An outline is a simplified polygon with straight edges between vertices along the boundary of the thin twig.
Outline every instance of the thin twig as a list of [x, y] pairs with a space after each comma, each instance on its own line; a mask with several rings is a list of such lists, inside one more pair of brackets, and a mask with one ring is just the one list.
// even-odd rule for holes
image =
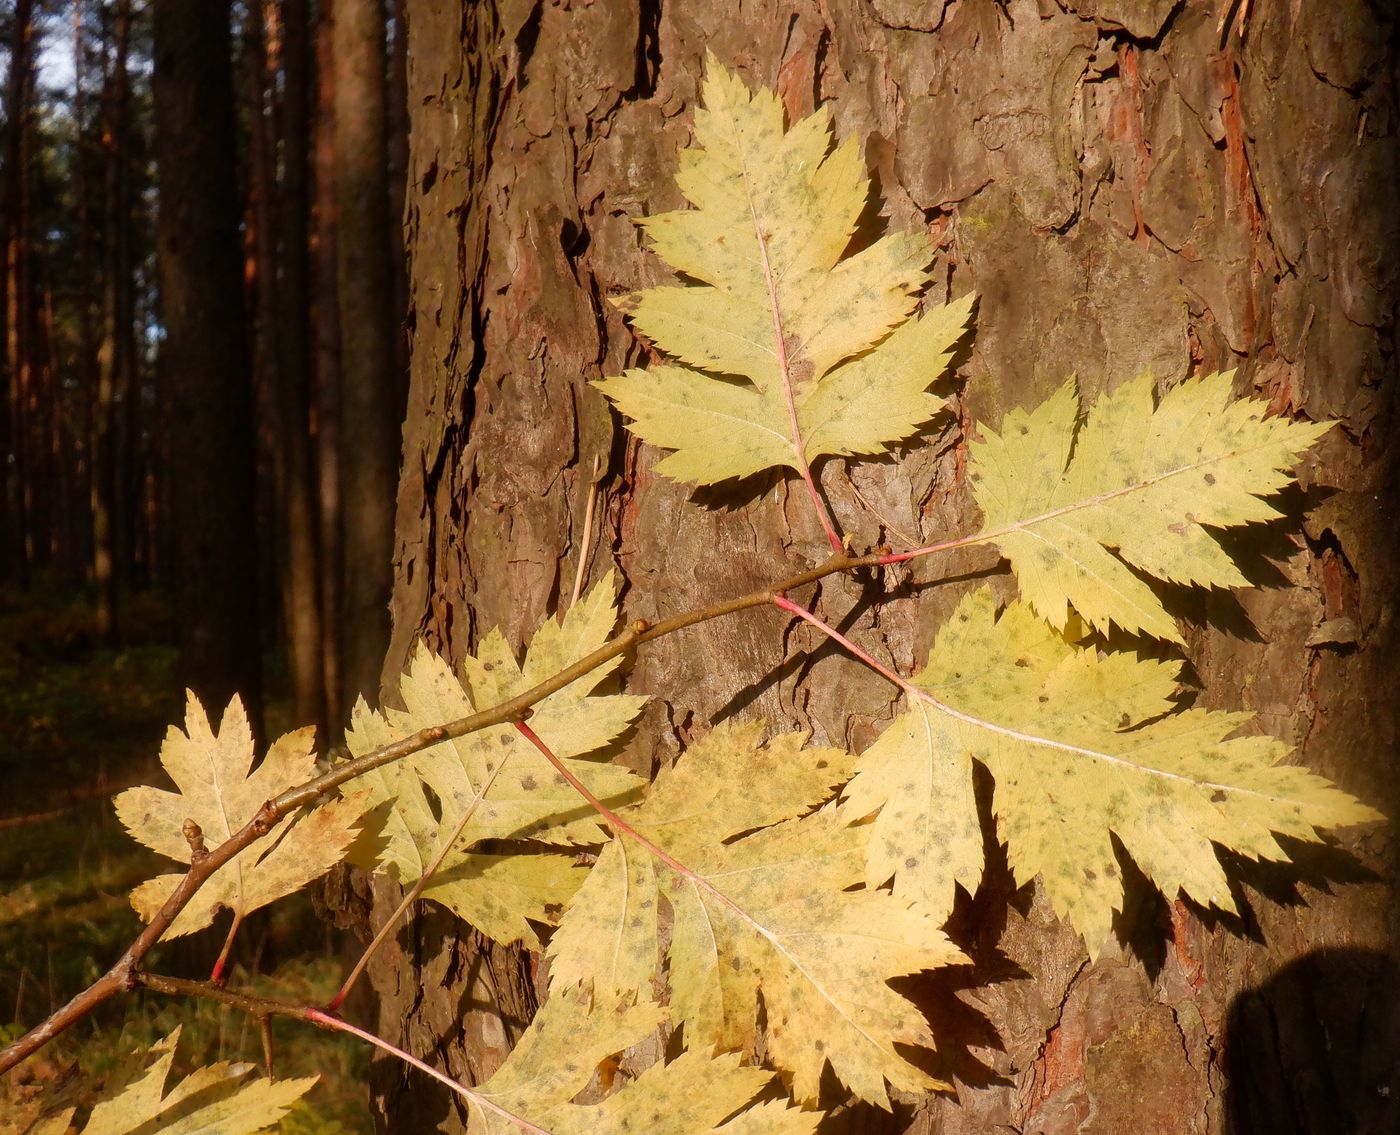
[[145, 972], [135, 975], [135, 984], [161, 994], [209, 999], [243, 1011], [264, 1022], [277, 1015], [303, 1021], [326, 1030], [353, 1036], [393, 1056], [430, 1076], [470, 1102], [499, 1116], [519, 1129], [534, 1135], [553, 1135], [549, 1131], [511, 1112], [481, 1093], [465, 1086], [390, 1042], [313, 1007], [238, 992], [212, 984]]
[[236, 910], [222, 948], [213, 966], [210, 977], [210, 981], [216, 984], [221, 984], [225, 979], [225, 968], [237, 933], [241, 925], [242, 919], [242, 912]]
[[1270, 793], [1231, 784], [1209, 781], [1135, 762], [1108, 752], [1077, 745], [1006, 726], [960, 710], [899, 675], [810, 611], [782, 596], [776, 596], [773, 601], [775, 606], [796, 616], [814, 627], [847, 650], [851, 655], [896, 685], [910, 698], [926, 703], [945, 715], [981, 730], [1021, 742], [1092, 759], [1139, 773], [1144, 773], [1197, 788], [1260, 798], [1265, 800], [1276, 799]]
[[593, 463], [593, 471], [588, 493], [577, 568], [569, 605], [570, 610], [576, 604], [581, 594], [586, 575], [587, 565], [589, 561], [595, 510], [598, 493], [598, 476], [600, 465], [600, 458], [595, 455]]
[[523, 722], [516, 722], [516, 729], [531, 742], [554, 768], [607, 822], [617, 836], [631, 839], [677, 873], [705, 890], [748, 922], [753, 920], [734, 901], [720, 891], [709, 881], [642, 834], [603, 802], [581, 781], [531, 728]]
[[426, 887], [460, 837], [482, 801], [509, 760], [508, 752], [486, 779], [429, 864], [403, 898], [398, 906], [380, 928], [354, 965], [338, 991], [327, 1004], [327, 1011], [333, 1014], [337, 1013], [376, 951], [396, 928], [399, 922]]
[[742, 596], [671, 616], [652, 624], [640, 619], [602, 646], [519, 695], [493, 707], [447, 723], [423, 729], [347, 761], [265, 803], [247, 824], [192, 865], [159, 911], [106, 973], [0, 1052], [0, 1075], [8, 1071], [106, 1002], [136, 987], [141, 975], [140, 964], [196, 893], [216, 872], [298, 810], [317, 805], [337, 788], [367, 773], [441, 743], [496, 725], [519, 722], [534, 705], [616, 658], [660, 637], [736, 612], [771, 605], [775, 597], [835, 574], [874, 567], [995, 538], [997, 531], [897, 555], [883, 551], [855, 557], [841, 550], [818, 566]]

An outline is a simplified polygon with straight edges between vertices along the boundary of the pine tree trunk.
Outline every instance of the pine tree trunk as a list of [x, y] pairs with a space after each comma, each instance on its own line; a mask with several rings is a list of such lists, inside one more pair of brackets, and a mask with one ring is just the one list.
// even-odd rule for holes
[[358, 695], [373, 696], [378, 690], [389, 626], [388, 603], [391, 582], [387, 563], [393, 543], [394, 487], [397, 477], [399, 402], [395, 363], [393, 294], [389, 238], [392, 231], [389, 215], [385, 18], [384, 0], [336, 0], [333, 6], [334, 132], [340, 347], [340, 494], [343, 566], [341, 619], [343, 704], [350, 706]]
[[3, 169], [0, 173], [0, 239], [3, 243], [3, 263], [0, 267], [0, 286], [3, 290], [0, 319], [7, 396], [5, 449], [6, 555], [9, 576], [27, 585], [33, 557], [32, 461], [28, 406], [31, 388], [30, 360], [27, 335], [30, 305], [28, 263], [30, 253], [28, 197], [25, 159], [31, 145], [35, 59], [35, 26], [32, 0], [16, 0], [11, 16], [5, 98]]
[[[1193, 637], [1190, 657], [1211, 706], [1243, 707], [1300, 749], [1300, 760], [1396, 815], [1395, 641], [1389, 604], [1395, 546], [1384, 495], [1391, 485], [1397, 233], [1386, 195], [1397, 174], [1394, 24], [1364, 3], [1255, 5], [1245, 33], [1218, 31], [1219, 2], [917, 0], [558, 4], [426, 1], [409, 6], [411, 385], [399, 495], [391, 675], [417, 639], [458, 659], [495, 625], [517, 646], [568, 594], [581, 561], [590, 579], [621, 570], [627, 619], [654, 617], [748, 590], [825, 558], [825, 545], [803, 495], [779, 477], [699, 495], [652, 473], [659, 454], [629, 437], [588, 382], [646, 357], [609, 298], [663, 277], [633, 221], [682, 203], [672, 177], [688, 135], [705, 51], [779, 92], [792, 118], [829, 102], [841, 137], [857, 134], [879, 194], [869, 225], [928, 229], [939, 246], [933, 299], [980, 293], [977, 333], [959, 406], [962, 425], [1041, 400], [1075, 371], [1090, 398], [1147, 368], [1166, 386], [1192, 373], [1238, 367], [1237, 391], [1266, 396], [1279, 411], [1341, 421], [1307, 465], [1290, 509], [1309, 512], [1305, 541], [1266, 531], [1251, 545], [1260, 580], [1292, 585], [1192, 601], [1185, 613], [1212, 626]], [[977, 967], [917, 982], [959, 1097], [904, 1101], [893, 1118], [857, 1108], [830, 1130], [947, 1133], [1394, 1131], [1398, 991], [1391, 961], [1390, 834], [1381, 832], [1278, 873], [1240, 869], [1243, 923], [1139, 891], [1123, 931], [1094, 964], [1038, 893], [1014, 893], [1003, 868], [952, 923]], [[655, 695], [631, 751], [644, 763], [728, 713], [811, 729], [818, 739], [863, 749], [891, 718], [895, 692], [763, 613], [712, 622], [644, 648], [626, 679], [629, 690]], [[533, 965], [521, 952], [486, 945], [436, 908], [425, 907], [374, 967], [381, 1031], [455, 1076], [479, 1079], [500, 1064], [534, 1005]], [[823, 469], [823, 487], [856, 547], [972, 531], [978, 519], [961, 482], [966, 434], [953, 425], [896, 460]], [[829, 580], [814, 601], [826, 617], [908, 673], [960, 591], [917, 584], [994, 561], [916, 568], [910, 581]], [[458, 1106], [429, 1082], [380, 1065], [375, 1091], [393, 1130], [463, 1129]], [[586, 548], [581, 524], [597, 461], [600, 520]]]
[[176, 607], [186, 679], [214, 715], [237, 692], [257, 722], [261, 719], [261, 680], [254, 497], [254, 424], [240, 254], [229, 8], [228, 2], [190, 5], [183, 0], [158, 0], [153, 4], [154, 28], [153, 86], [160, 199], [157, 238], [164, 329], [163, 376], [171, 440], [171, 523], [176, 545]]
[[128, 540], [120, 539], [129, 505], [120, 493], [122, 460], [119, 451], [118, 407], [129, 408], [133, 392], [132, 303], [131, 271], [128, 128], [129, 124], [128, 51], [131, 21], [130, 3], [121, 3], [114, 14], [111, 71], [104, 78], [102, 97], [103, 221], [102, 335], [97, 351], [97, 379], [92, 408], [92, 507], [93, 579], [96, 596], [97, 633], [111, 641], [118, 633], [118, 584], [123, 562], [129, 560]]
[[280, 295], [283, 314], [278, 326], [279, 354], [279, 445], [281, 449], [284, 510], [283, 602], [289, 662], [297, 720], [316, 722], [324, 738], [327, 721], [322, 639], [318, 501], [315, 492], [315, 457], [310, 406], [311, 363], [310, 131], [312, 103], [311, 26], [308, 0], [285, 0], [281, 3], [283, 96], [281, 108], [282, 170], [279, 201]]

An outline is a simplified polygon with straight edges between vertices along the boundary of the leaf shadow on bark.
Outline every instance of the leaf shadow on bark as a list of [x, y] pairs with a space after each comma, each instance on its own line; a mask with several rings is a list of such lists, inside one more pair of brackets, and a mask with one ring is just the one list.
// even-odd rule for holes
[[[844, 656], [843, 648], [829, 639], [823, 638], [811, 647], [793, 654], [767, 672], [758, 680], [739, 688], [714, 714], [715, 720], [726, 719], [745, 710], [772, 688], [792, 681], [800, 685], [817, 664], [830, 657]], [[876, 605], [897, 596], [877, 590], [879, 583], [872, 573], [862, 571], [852, 577], [866, 582], [870, 585], [836, 626], [847, 637], [859, 619]], [[900, 586], [901, 598], [945, 585], [986, 579], [999, 574], [999, 567], [994, 566], [925, 581], [905, 582]]]
[[1284, 907], [1308, 907], [1304, 886], [1332, 896], [1334, 884], [1382, 883], [1383, 877], [1330, 837], [1316, 844], [1280, 835], [1276, 837], [1289, 859], [1273, 862], [1252, 860], [1218, 844], [1213, 845], [1223, 867], [1236, 912], [1221, 910], [1184, 897], [1164, 895], [1140, 869], [1114, 834], [1113, 843], [1124, 887], [1124, 907], [1113, 916], [1113, 934], [1123, 948], [1142, 963], [1149, 981], [1156, 982], [1173, 947], [1174, 934], [1170, 902], [1177, 897], [1208, 932], [1220, 931], [1265, 946], [1269, 945], [1254, 906], [1259, 899]]
[[1324, 836], [1322, 842], [1311, 843], [1279, 834], [1277, 840], [1289, 858], [1281, 861], [1255, 861], [1218, 845], [1216, 851], [1222, 862], [1238, 914], [1202, 905], [1186, 900], [1186, 904], [1207, 930], [1219, 928], [1228, 933], [1267, 946], [1266, 936], [1254, 910], [1258, 899], [1283, 907], [1306, 907], [1310, 904], [1303, 888], [1307, 887], [1329, 896], [1335, 894], [1334, 886], [1384, 882], [1383, 876], [1331, 836]]
[[743, 478], [733, 479], [713, 485], [697, 485], [691, 488], [688, 498], [689, 502], [707, 511], [734, 513], [759, 504], [783, 477], [785, 469], [766, 469]]
[[[890, 984], [929, 1020], [938, 1040], [935, 1051], [899, 1047], [902, 1055], [927, 1073], [953, 1085], [955, 1091], [1011, 1086], [1014, 1081], [994, 1067], [997, 1055], [1006, 1053], [1005, 1045], [990, 1016], [968, 998], [967, 994], [1005, 982], [1031, 980], [1033, 976], [1000, 948], [1011, 909], [1025, 915], [1033, 900], [1033, 888], [1016, 884], [992, 820], [992, 778], [985, 768], [974, 762], [974, 787], [983, 834], [984, 876], [974, 895], [959, 886], [953, 912], [944, 930], [971, 960], [970, 964], [941, 967], [897, 979]], [[892, 1115], [867, 1103], [854, 1102], [832, 1110], [833, 1118], [821, 1124], [822, 1135], [868, 1135], [907, 1131], [919, 1108], [896, 1102]], [[823, 1081], [823, 1099], [834, 1100], [845, 1095], [829, 1071]]]
[[973, 761], [974, 792], [983, 839], [983, 876], [974, 894], [960, 886], [945, 932], [972, 961], [969, 965], [939, 967], [892, 983], [927, 1016], [939, 1041], [930, 1060], [914, 1060], [933, 1075], [974, 1088], [1006, 1086], [1013, 1082], [972, 1051], [1005, 1052], [1003, 1042], [990, 1017], [958, 995], [1005, 981], [1025, 980], [1033, 976], [1000, 948], [1011, 909], [1024, 914], [1034, 899], [1031, 886], [1017, 886], [1008, 862], [1004, 845], [997, 838], [992, 806], [994, 785], [990, 771]]

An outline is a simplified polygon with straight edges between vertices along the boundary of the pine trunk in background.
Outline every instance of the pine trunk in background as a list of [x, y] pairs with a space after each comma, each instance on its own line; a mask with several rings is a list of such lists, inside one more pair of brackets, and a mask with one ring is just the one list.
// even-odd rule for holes
[[[1299, 746], [1299, 760], [1398, 815], [1394, 674], [1400, 661], [1390, 610], [1397, 546], [1384, 495], [1393, 489], [1397, 231], [1388, 195], [1398, 172], [1394, 23], [1363, 2], [1255, 5], [1244, 38], [1217, 29], [1220, 2], [917, 0], [555, 4], [438, 0], [409, 6], [411, 384], [398, 507], [393, 637], [385, 673], [396, 674], [417, 639], [459, 661], [495, 625], [517, 646], [567, 597], [580, 561], [591, 580], [616, 567], [625, 581], [625, 618], [652, 618], [750, 590], [826, 557], [803, 493], [779, 477], [700, 494], [653, 474], [659, 454], [627, 436], [589, 381], [647, 358], [609, 298], [663, 278], [633, 222], [682, 203], [674, 182], [707, 51], [780, 94], [792, 118], [829, 102], [840, 137], [858, 136], [878, 194], [867, 227], [926, 228], [940, 246], [932, 297], [982, 296], [958, 419], [898, 459], [821, 470], [839, 522], [858, 547], [971, 531], [977, 519], [961, 478], [968, 425], [1041, 400], [1076, 370], [1090, 398], [1149, 367], [1164, 386], [1197, 372], [1238, 367], [1237, 391], [1266, 396], [1279, 411], [1341, 421], [1306, 466], [1292, 516], [1310, 509], [1303, 539], [1286, 528], [1254, 534], [1260, 578], [1293, 585], [1195, 601], [1190, 658], [1211, 706], [1254, 710], [1262, 727]], [[1390, 832], [1381, 831], [1280, 874], [1240, 869], [1243, 924], [1140, 891], [1124, 932], [1094, 963], [1033, 887], [1013, 896], [1004, 865], [950, 927], [977, 965], [917, 981], [959, 1097], [903, 1101], [893, 1117], [858, 1107], [822, 1130], [921, 1134], [1396, 1131], [1398, 1021], [1392, 930]], [[891, 719], [896, 692], [759, 611], [703, 625], [644, 648], [625, 680], [628, 690], [655, 695], [631, 751], [644, 766], [730, 713], [863, 750]], [[373, 967], [381, 1034], [464, 1080], [490, 1075], [513, 1045], [535, 1004], [534, 966], [522, 952], [488, 945], [434, 906], [424, 906]], [[972, 558], [916, 568], [907, 580], [828, 579], [814, 601], [823, 616], [908, 673], [960, 590], [919, 586], [950, 571], [995, 568]], [[464, 1130], [460, 1105], [430, 1081], [380, 1061], [373, 1082], [386, 1130]], [[603, 470], [595, 543], [583, 547], [581, 523], [596, 459]]]
[[30, 129], [34, 88], [35, 34], [32, 0], [16, 0], [11, 16], [5, 101], [3, 181], [0, 185], [0, 242], [3, 246], [0, 287], [4, 288], [0, 311], [0, 338], [6, 386], [6, 434], [4, 479], [6, 510], [6, 558], [9, 577], [27, 585], [33, 556], [31, 461], [28, 406], [31, 382], [27, 338], [29, 304], [28, 285], [29, 242], [25, 158]]
[[311, 30], [308, 0], [283, 0], [280, 6], [282, 35], [281, 174], [279, 202], [280, 321], [278, 331], [280, 369], [278, 441], [282, 464], [283, 539], [283, 612], [296, 720], [316, 723], [323, 739], [327, 725], [322, 644], [318, 516], [310, 402], [311, 353], [310, 256], [309, 228], [310, 218]]
[[341, 646], [342, 538], [340, 499], [340, 397], [334, 130], [333, 3], [323, 0], [317, 6], [314, 49], [315, 99], [312, 169], [314, 177], [311, 279], [312, 388], [309, 393], [316, 436], [314, 479], [319, 510], [319, 572], [322, 681], [329, 732], [325, 740], [328, 745], [339, 744], [350, 706], [341, 704], [342, 672]]
[[352, 704], [357, 696], [376, 697], [388, 638], [394, 515], [400, 432], [394, 338], [399, 319], [394, 312], [389, 240], [398, 232], [389, 219], [385, 14], [383, 0], [335, 0], [333, 7], [334, 158], [340, 345], [340, 508], [343, 562], [340, 622], [343, 706]]
[[250, 365], [244, 315], [229, 0], [192, 4], [184, 0], [155, 0], [153, 85], [160, 203], [157, 236], [164, 329], [163, 384], [171, 443], [171, 522], [176, 558], [175, 609], [181, 637], [183, 674], [214, 716], [234, 693], [241, 694], [255, 722], [260, 721], [261, 683], [254, 492], [254, 424]]
[[110, 71], [104, 77], [101, 106], [101, 130], [103, 174], [103, 264], [101, 294], [101, 336], [97, 351], [97, 381], [92, 406], [91, 450], [92, 470], [93, 582], [96, 594], [97, 633], [110, 641], [118, 632], [118, 581], [130, 559], [129, 540], [117, 538], [127, 530], [126, 514], [132, 505], [120, 474], [125, 465], [120, 454], [118, 411], [125, 411], [134, 395], [133, 294], [131, 279], [131, 235], [128, 53], [131, 25], [130, 2], [122, 0], [114, 12]]

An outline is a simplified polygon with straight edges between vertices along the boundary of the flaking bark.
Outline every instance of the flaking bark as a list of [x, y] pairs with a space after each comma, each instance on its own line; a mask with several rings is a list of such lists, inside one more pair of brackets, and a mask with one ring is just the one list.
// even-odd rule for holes
[[[1394, 23], [1360, 0], [1333, 5], [1257, 4], [1244, 40], [1219, 38], [1216, 3], [908, 3], [896, 0], [732, 4], [440, 2], [409, 9], [411, 386], [398, 505], [394, 632], [385, 673], [396, 674], [416, 639], [457, 659], [497, 624], [518, 647], [547, 612], [567, 600], [578, 561], [623, 571], [627, 616], [648, 618], [747, 590], [822, 558], [827, 547], [800, 484], [775, 476], [696, 494], [651, 472], [660, 455], [628, 437], [587, 382], [647, 358], [609, 298], [663, 278], [632, 221], [681, 204], [673, 179], [707, 48], [751, 81], [777, 87], [794, 118], [829, 100], [840, 137], [858, 133], [881, 195], [868, 212], [868, 232], [925, 225], [940, 245], [933, 299], [980, 293], [978, 329], [958, 412], [897, 461], [818, 469], [838, 522], [857, 547], [969, 530], [977, 518], [962, 481], [966, 424], [1041, 401], [1076, 369], [1089, 398], [1146, 368], [1166, 387], [1191, 373], [1239, 367], [1239, 391], [1263, 392], [1279, 410], [1341, 420], [1305, 474], [1308, 539], [1264, 538], [1254, 550], [1261, 580], [1286, 578], [1294, 587], [1215, 595], [1186, 614], [1212, 621], [1189, 645], [1208, 705], [1252, 709], [1311, 766], [1396, 815], [1394, 700], [1378, 694], [1398, 660], [1387, 611], [1395, 544], [1379, 495], [1390, 485], [1396, 231], [1385, 200], [1397, 170]], [[1240, 874], [1252, 915], [1244, 926], [1141, 892], [1117, 945], [1088, 965], [1080, 942], [1032, 891], [1012, 895], [1003, 869], [951, 924], [978, 967], [917, 982], [960, 1098], [909, 1100], [892, 1117], [857, 1109], [832, 1130], [954, 1134], [1003, 1130], [1137, 1135], [1141, 1132], [1303, 1130], [1323, 1098], [1357, 1130], [1386, 1130], [1400, 1085], [1368, 1048], [1385, 1040], [1354, 1021], [1384, 1019], [1395, 1002], [1390, 891], [1371, 873], [1391, 866], [1390, 837], [1381, 831], [1325, 863], [1304, 863], [1296, 890], [1257, 870]], [[644, 767], [729, 713], [813, 730], [817, 741], [864, 748], [890, 720], [896, 691], [760, 610], [717, 621], [640, 650], [626, 688], [656, 696], [625, 759]], [[373, 968], [384, 1034], [476, 1081], [496, 1068], [534, 1008], [537, 975], [526, 955], [486, 944], [432, 908], [410, 924]], [[875, 579], [827, 579], [804, 602], [908, 674], [960, 592], [919, 586], [951, 571], [996, 568], [984, 555]], [[461, 1130], [463, 1118], [443, 1093], [387, 1067], [375, 1079], [381, 1114], [393, 1128]], [[1335, 1017], [1341, 999], [1315, 995], [1306, 1013], [1278, 1008], [1300, 980], [1312, 991], [1334, 982], [1367, 1007]], [[578, 546], [595, 457], [603, 468], [596, 547]], [[1327, 1056], [1311, 1040], [1328, 1027], [1351, 1038]]]

